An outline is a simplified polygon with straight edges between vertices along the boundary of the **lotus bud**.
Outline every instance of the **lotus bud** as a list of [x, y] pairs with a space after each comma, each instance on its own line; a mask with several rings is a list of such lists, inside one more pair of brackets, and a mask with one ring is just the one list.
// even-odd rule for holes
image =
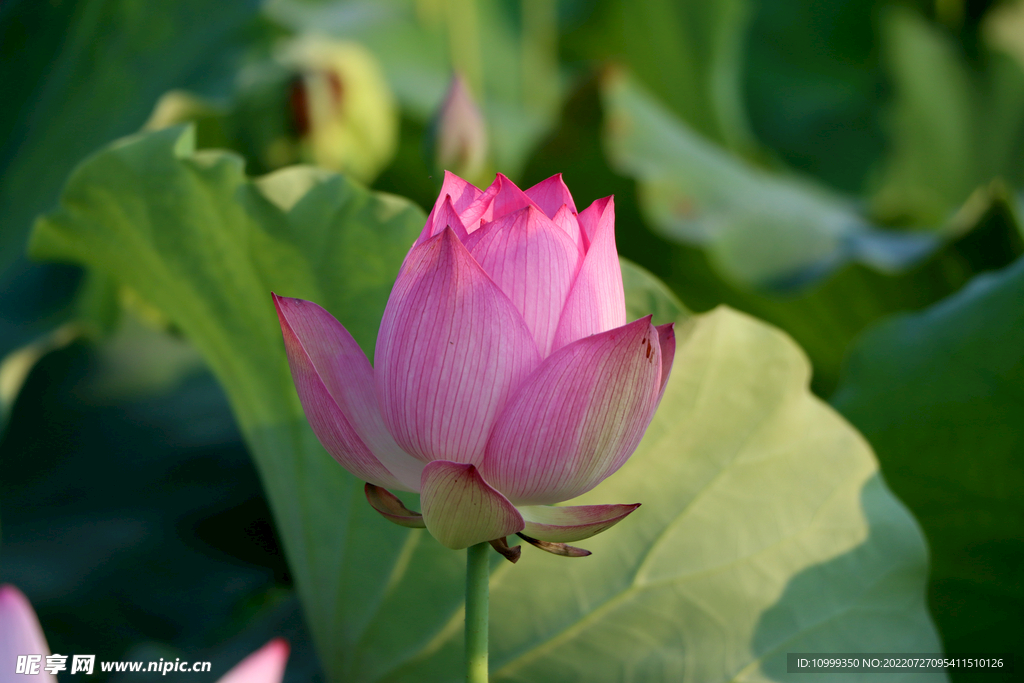
[[283, 46], [272, 61], [252, 66], [241, 74], [231, 124], [238, 143], [248, 158], [256, 160], [255, 172], [271, 170], [287, 164], [301, 162], [310, 163], [350, 175], [367, 184], [391, 161], [397, 145], [398, 117], [396, 106], [382, 71], [373, 55], [356, 43], [317, 37], [302, 37]]
[[442, 170], [448, 170], [460, 176], [476, 180], [484, 171], [487, 160], [488, 140], [485, 121], [463, 78], [459, 74], [454, 74], [447, 93], [437, 113], [432, 127], [431, 138], [435, 167]]
[[[444, 546], [456, 549], [488, 541], [511, 561], [518, 557], [505, 540], [516, 533], [535, 547], [573, 558], [590, 554], [568, 544], [607, 530], [633, 512], [639, 505], [551, 506], [583, 494], [617, 471], [635, 450], [664, 392], [676, 349], [672, 325], [653, 326], [650, 316], [628, 323], [614, 231], [613, 198], [599, 199], [580, 213], [559, 174], [523, 191], [501, 174], [485, 191], [447, 172], [439, 197], [405, 259], [383, 314], [372, 366], [346, 328], [316, 303], [274, 295], [292, 376], [308, 420], [326, 450], [351, 473], [366, 482], [367, 501], [388, 520], [407, 527], [424, 527]], [[409, 509], [392, 491], [419, 492], [421, 512]]]

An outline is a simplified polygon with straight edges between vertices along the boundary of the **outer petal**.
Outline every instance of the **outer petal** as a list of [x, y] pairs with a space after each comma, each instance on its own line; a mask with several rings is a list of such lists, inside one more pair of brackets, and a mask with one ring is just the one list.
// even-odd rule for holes
[[661, 372], [660, 385], [657, 400], [659, 404], [664, 393], [670, 374], [674, 358], [676, 347], [676, 339], [674, 329], [674, 322], [656, 327], [659, 338], [661, 353]]
[[522, 506], [518, 508], [525, 521], [524, 534], [538, 540], [561, 543], [583, 540], [602, 532], [615, 525], [639, 507], [640, 503], [625, 505], [596, 505], [557, 507], [551, 506]]
[[400, 449], [385, 427], [376, 399], [372, 369], [361, 349], [345, 328], [323, 308], [311, 301], [274, 296], [293, 379], [308, 420], [322, 445], [343, 467], [359, 478], [380, 486], [416, 491], [423, 465]]
[[442, 461], [434, 461], [424, 468], [421, 486], [422, 513], [428, 530], [443, 545], [453, 550], [518, 533], [524, 526], [523, 518], [513, 505], [500, 493], [487, 484], [473, 465]]
[[552, 354], [521, 386], [501, 414], [490, 436], [481, 470], [486, 480], [517, 504], [547, 504], [571, 499], [589, 490], [621, 466], [637, 446], [651, 418], [660, 386], [661, 362], [657, 333], [647, 317], [619, 328], [578, 341]]
[[441, 231], [445, 227], [442, 223], [438, 228], [440, 220], [438, 215], [443, 207], [446, 197], [451, 197], [452, 206], [457, 214], [461, 214], [481, 196], [483, 192], [470, 183], [451, 172], [445, 171], [442, 187], [434, 206], [428, 216], [424, 229], [416, 243], [418, 244]]
[[375, 376], [378, 400], [388, 429], [403, 450], [425, 461], [440, 460], [467, 463], [479, 463], [491, 427], [510, 394], [540, 362], [539, 353], [525, 322], [510, 300], [487, 275], [449, 228], [412, 251], [394, 286], [383, 317], [377, 343]]
[[569, 206], [573, 214], [578, 213], [570, 192], [562, 179], [562, 173], [554, 175], [526, 190], [525, 193], [549, 218], [553, 218], [560, 208], [564, 205]]
[[218, 680], [218, 683], [280, 683], [283, 679], [290, 648], [288, 642], [282, 638], [275, 638], [237, 664]]
[[465, 212], [459, 213], [468, 232], [472, 233], [483, 223], [498, 219], [528, 206], [540, 209], [529, 197], [504, 175], [499, 173], [492, 184], [484, 192]]
[[564, 303], [583, 259], [582, 251], [538, 209], [528, 206], [505, 217], [483, 225], [466, 240], [465, 245], [479, 264], [501, 288], [520, 312], [535, 340], [542, 357], [548, 354]]
[[578, 220], [585, 239], [585, 244], [588, 248], [596, 233], [599, 225], [608, 222], [614, 224], [614, 198], [611, 196], [596, 200], [582, 212], [578, 214]]
[[[614, 208], [609, 197], [608, 203], [599, 220], [593, 226], [585, 259], [564, 307], [551, 349], [556, 350], [569, 343], [587, 336], [625, 325], [625, 302], [622, 278], [614, 236]], [[580, 224], [585, 233], [590, 230], [583, 218], [593, 206], [580, 215]]]
[[[51, 654], [47, 643], [33, 608], [23, 593], [11, 584], [0, 585], [0, 682], [5, 683], [25, 682], [44, 683], [56, 683], [56, 677], [45, 671], [46, 657]], [[34, 675], [15, 674], [18, 655], [40, 655], [39, 672]]]

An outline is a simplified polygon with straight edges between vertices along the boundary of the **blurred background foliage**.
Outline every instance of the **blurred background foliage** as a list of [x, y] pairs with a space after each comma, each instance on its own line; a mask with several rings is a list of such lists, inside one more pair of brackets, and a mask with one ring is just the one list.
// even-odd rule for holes
[[[1024, 176], [1024, 2], [836, 0], [595, 1], [573, 0], [277, 0], [212, 3], [127, 0], [9, 0], [0, 5], [0, 82], [8, 104], [0, 110], [0, 417], [0, 579], [21, 585], [39, 611], [53, 651], [100, 652], [109, 659], [191, 656], [230, 664], [277, 632], [293, 640], [289, 678], [304, 681], [338, 669], [317, 659], [295, 595], [293, 573], [283, 559], [280, 509], [275, 523], [259, 481], [274, 488], [268, 455], [256, 475], [242, 439], [253, 449], [255, 417], [228, 401], [210, 366], [229, 391], [229, 351], [211, 352], [174, 306], [124, 275], [132, 264], [77, 254], [84, 267], [29, 261], [25, 248], [35, 217], [53, 210], [74, 167], [122, 135], [192, 123], [198, 149], [226, 148], [239, 154], [252, 177], [298, 162], [314, 164], [430, 208], [438, 189], [440, 149], [483, 160], [467, 172], [482, 185], [499, 170], [525, 187], [561, 171], [581, 207], [598, 197], [615, 194], [619, 252], [660, 278], [691, 312], [726, 304], [785, 330], [803, 349], [814, 368], [810, 386], [861, 430], [879, 457], [882, 476], [922, 527], [932, 553], [927, 602], [947, 652], [1016, 651], [1024, 644], [1024, 428], [1019, 427], [1024, 366], [1020, 199]], [[241, 169], [221, 161], [233, 174], [194, 221], [231, 215], [241, 231], [280, 241], [285, 218], [310, 188], [335, 187], [326, 175], [278, 176], [257, 220], [230, 213], [228, 189], [256, 197]], [[298, 260], [260, 266], [322, 298], [354, 282], [320, 269], [306, 277]], [[308, 215], [351, 217], [349, 205], [302, 201]], [[460, 74], [473, 107], [448, 107], [453, 72]], [[388, 265], [362, 264], [379, 299]], [[370, 349], [377, 313], [364, 307], [360, 341]], [[141, 166], [122, 185], [156, 193]], [[64, 196], [67, 211], [97, 200], [85, 191]], [[196, 188], [182, 189], [167, 206], [171, 217]], [[302, 259], [323, 245], [311, 237], [295, 249]]]

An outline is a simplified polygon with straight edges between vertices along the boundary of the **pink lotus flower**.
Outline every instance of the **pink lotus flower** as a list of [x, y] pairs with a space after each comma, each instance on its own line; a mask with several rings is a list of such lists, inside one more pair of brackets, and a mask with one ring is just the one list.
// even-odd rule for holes
[[[22, 592], [11, 584], [0, 585], [0, 683], [9, 683], [31, 681], [35, 683], [56, 683], [56, 676], [45, 670], [46, 658], [50, 653], [49, 647], [33, 608]], [[40, 657], [36, 665], [34, 674], [17, 673], [18, 656], [36, 655]]]
[[[664, 391], [676, 347], [671, 324], [654, 327], [648, 317], [627, 324], [622, 280], [615, 243], [613, 198], [599, 199], [580, 214], [559, 174], [523, 192], [500, 173], [486, 192], [447, 172], [440, 196], [404, 262], [383, 315], [372, 367], [350, 334], [328, 312], [311, 302], [274, 296], [294, 381], [306, 414], [322, 444], [342, 466], [366, 482], [369, 503], [396, 524], [425, 527], [445, 546], [455, 549], [490, 540], [500, 547], [511, 533], [563, 554], [586, 554], [562, 545], [603, 531], [629, 514], [637, 505], [548, 506], [584, 494], [621, 467], [636, 448]], [[386, 488], [420, 492], [423, 516], [410, 511]]]
[[[56, 683], [57, 677], [45, 669], [50, 650], [34, 610], [24, 594], [13, 585], [0, 585], [0, 683], [24, 683], [31, 680], [40, 683]], [[219, 679], [217, 683], [282, 683], [290, 647], [284, 638], [275, 638], [237, 664]], [[38, 655], [35, 674], [17, 673], [18, 656]], [[70, 658], [64, 661], [64, 667], [71, 668]], [[93, 672], [99, 673], [98, 666]]]

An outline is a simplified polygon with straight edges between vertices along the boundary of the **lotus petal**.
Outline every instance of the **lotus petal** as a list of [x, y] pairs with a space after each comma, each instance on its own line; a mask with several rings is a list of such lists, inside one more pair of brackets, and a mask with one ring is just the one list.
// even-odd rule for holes
[[[56, 683], [56, 677], [43, 669], [46, 663], [45, 657], [51, 654], [46, 640], [32, 606], [22, 592], [13, 585], [0, 585], [0, 682], [11, 683], [17, 681], [39, 683]], [[18, 655], [40, 655], [40, 659], [38, 673], [33, 675], [15, 674]]]
[[443, 545], [454, 550], [504, 537], [521, 531], [524, 525], [523, 518], [507, 498], [487, 484], [474, 465], [443, 461], [433, 461], [424, 468], [421, 486], [421, 497], [423, 516], [428, 530]]
[[553, 218], [562, 206], [567, 205], [574, 216], [577, 212], [571, 193], [564, 182], [560, 172], [535, 185], [525, 191], [525, 195], [531, 199], [549, 218]]
[[517, 508], [524, 518], [525, 526], [522, 533], [542, 541], [561, 543], [583, 540], [602, 532], [615, 525], [639, 507], [638, 504], [567, 506], [521, 506]]
[[465, 212], [460, 212], [464, 224], [468, 232], [472, 233], [484, 223], [498, 219], [528, 206], [532, 206], [540, 210], [534, 201], [505, 176], [499, 173], [492, 184]]
[[614, 234], [614, 207], [609, 197], [607, 205], [599, 220], [589, 227], [582, 221], [585, 213], [580, 215], [580, 224], [585, 234], [591, 230], [585, 258], [565, 304], [551, 349], [556, 350], [578, 339], [622, 326], [626, 321], [624, 291]]
[[379, 486], [416, 491], [423, 465], [401, 449], [386, 428], [377, 403], [372, 369], [362, 350], [344, 327], [323, 308], [313, 302], [273, 295], [281, 326], [291, 373], [308, 420], [323, 447], [347, 470], [359, 478]]
[[552, 222], [570, 237], [581, 253], [585, 254], [583, 235], [576, 215], [573, 209], [568, 205], [563, 205], [554, 215]]
[[218, 680], [218, 683], [280, 683], [283, 679], [288, 657], [290, 652], [290, 646], [284, 638], [275, 638], [237, 664]]
[[453, 173], [445, 171], [441, 190], [427, 219], [423, 232], [417, 243], [421, 242], [433, 235], [439, 233], [444, 226], [435, 229], [435, 225], [438, 221], [437, 215], [442, 208], [446, 197], [450, 197], [454, 209], [459, 216], [483, 194], [481, 190]]
[[674, 359], [676, 348], [676, 339], [674, 329], [674, 323], [669, 323], [656, 327], [659, 338], [661, 353], [661, 378], [657, 401], [659, 405], [665, 391]]
[[621, 466], [637, 446], [653, 414], [660, 388], [661, 364], [658, 333], [647, 317], [622, 327], [576, 341], [552, 354], [518, 389], [495, 423], [481, 468], [484, 478], [516, 504], [549, 504], [574, 498], [595, 486]]
[[395, 284], [385, 310], [377, 341], [375, 375], [378, 399], [386, 426], [401, 448], [423, 461], [442, 460], [464, 463], [480, 462], [490, 429], [512, 391], [539, 365], [540, 357], [531, 333], [514, 305], [474, 259], [449, 228], [411, 251]]
[[450, 195], [445, 195], [437, 204], [428, 217], [423, 230], [413, 246], [421, 244], [431, 237], [443, 231], [445, 227], [451, 227], [460, 240], [464, 240], [468, 234], [466, 230]]
[[582, 251], [548, 218], [539, 210], [531, 206], [527, 206], [504, 217], [483, 225], [465, 241], [465, 245], [477, 262], [509, 298], [521, 314], [535, 341], [542, 357], [548, 354], [564, 303], [583, 260]]

